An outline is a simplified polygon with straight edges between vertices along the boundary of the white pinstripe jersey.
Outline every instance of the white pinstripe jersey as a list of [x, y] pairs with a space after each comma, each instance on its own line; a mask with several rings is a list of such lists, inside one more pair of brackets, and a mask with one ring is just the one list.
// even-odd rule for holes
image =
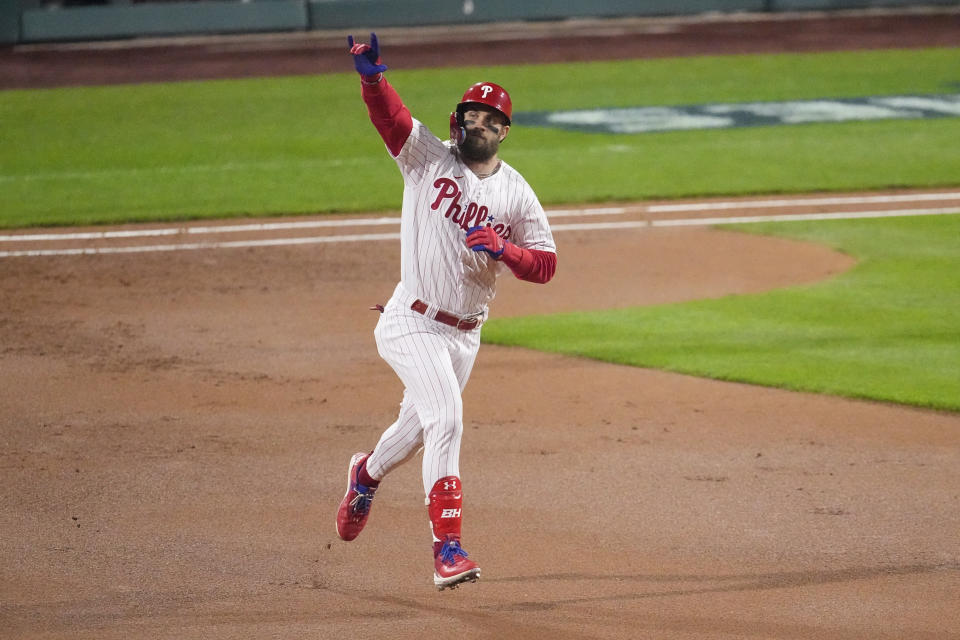
[[531, 187], [517, 171], [502, 161], [499, 170], [491, 176], [480, 180], [461, 160], [452, 141], [441, 141], [422, 123], [413, 118], [413, 128], [396, 159], [404, 180], [401, 231], [401, 285], [409, 292], [428, 303], [460, 316], [484, 313], [495, 294], [496, 278], [509, 269], [483, 251], [475, 252], [465, 245], [466, 229], [482, 224], [492, 226], [500, 236], [523, 248], [556, 253], [556, 247], [544, 211]]

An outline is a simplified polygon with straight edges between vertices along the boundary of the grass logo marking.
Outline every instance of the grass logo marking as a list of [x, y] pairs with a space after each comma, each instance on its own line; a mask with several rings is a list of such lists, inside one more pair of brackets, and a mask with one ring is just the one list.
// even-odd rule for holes
[[942, 95], [908, 95], [837, 99], [821, 99], [774, 102], [723, 103], [697, 105], [583, 109], [579, 110], [524, 112], [514, 114], [514, 122], [525, 125], [599, 133], [630, 134], [685, 130], [719, 129], [754, 126], [768, 126], [855, 121], [960, 117], [960, 94]]

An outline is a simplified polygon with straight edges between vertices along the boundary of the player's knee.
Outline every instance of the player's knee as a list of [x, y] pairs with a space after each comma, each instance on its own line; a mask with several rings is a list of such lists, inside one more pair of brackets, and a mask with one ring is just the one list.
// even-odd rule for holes
[[435, 447], [441, 449], [446, 449], [459, 446], [463, 431], [463, 426], [462, 417], [458, 416], [451, 416], [450, 418], [437, 421], [429, 431], [425, 435], [425, 441], [429, 441]]

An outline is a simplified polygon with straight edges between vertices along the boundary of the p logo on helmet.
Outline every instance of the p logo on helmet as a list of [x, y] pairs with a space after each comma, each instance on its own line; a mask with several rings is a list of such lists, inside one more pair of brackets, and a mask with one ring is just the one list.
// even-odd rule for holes
[[451, 139], [457, 144], [461, 144], [467, 135], [464, 126], [463, 115], [469, 104], [474, 103], [484, 104], [497, 110], [505, 117], [507, 126], [511, 125], [512, 109], [512, 101], [507, 91], [495, 83], [483, 82], [478, 82], [467, 89], [455, 111], [450, 117], [450, 129]]

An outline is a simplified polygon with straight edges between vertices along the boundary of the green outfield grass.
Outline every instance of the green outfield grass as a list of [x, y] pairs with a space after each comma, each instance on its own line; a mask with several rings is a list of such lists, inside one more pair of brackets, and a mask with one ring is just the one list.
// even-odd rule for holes
[[492, 320], [483, 327], [485, 342], [526, 347], [624, 364], [649, 367], [721, 379], [957, 411], [960, 407], [960, 254], [960, 216], [956, 215], [915, 218], [750, 224], [730, 227], [747, 232], [767, 233], [826, 244], [858, 258], [855, 269], [824, 283], [757, 294], [625, 310]]
[[[356, 78], [345, 55], [345, 73], [302, 77], [0, 92], [0, 228], [345, 211], [397, 210], [402, 186], [397, 170], [367, 118]], [[743, 231], [770, 233], [825, 243], [859, 257], [856, 269], [826, 283], [756, 295], [625, 310], [491, 321], [484, 329], [484, 340], [720, 378], [960, 411], [960, 215], [939, 217], [742, 226]], [[627, 135], [588, 134], [517, 126], [502, 149], [502, 156], [524, 174], [546, 204], [686, 196], [960, 185], [960, 117]], [[498, 82], [510, 89], [517, 111], [958, 92], [960, 85], [960, 48], [786, 55], [736, 56], [411, 71], [392, 69], [388, 74], [415, 116], [443, 136], [449, 111], [467, 85], [480, 78]]]
[[[367, 119], [354, 72], [303, 77], [0, 92], [0, 227], [398, 209], [401, 184], [397, 171]], [[787, 192], [960, 184], [960, 117], [921, 121], [896, 121], [613, 136], [515, 127], [501, 153], [526, 176], [545, 204], [697, 195]], [[957, 91], [960, 48], [791, 55], [739, 56], [389, 72], [391, 79], [415, 115], [444, 136], [448, 113], [469, 82], [484, 77], [509, 87], [517, 110], [708, 103]]]

